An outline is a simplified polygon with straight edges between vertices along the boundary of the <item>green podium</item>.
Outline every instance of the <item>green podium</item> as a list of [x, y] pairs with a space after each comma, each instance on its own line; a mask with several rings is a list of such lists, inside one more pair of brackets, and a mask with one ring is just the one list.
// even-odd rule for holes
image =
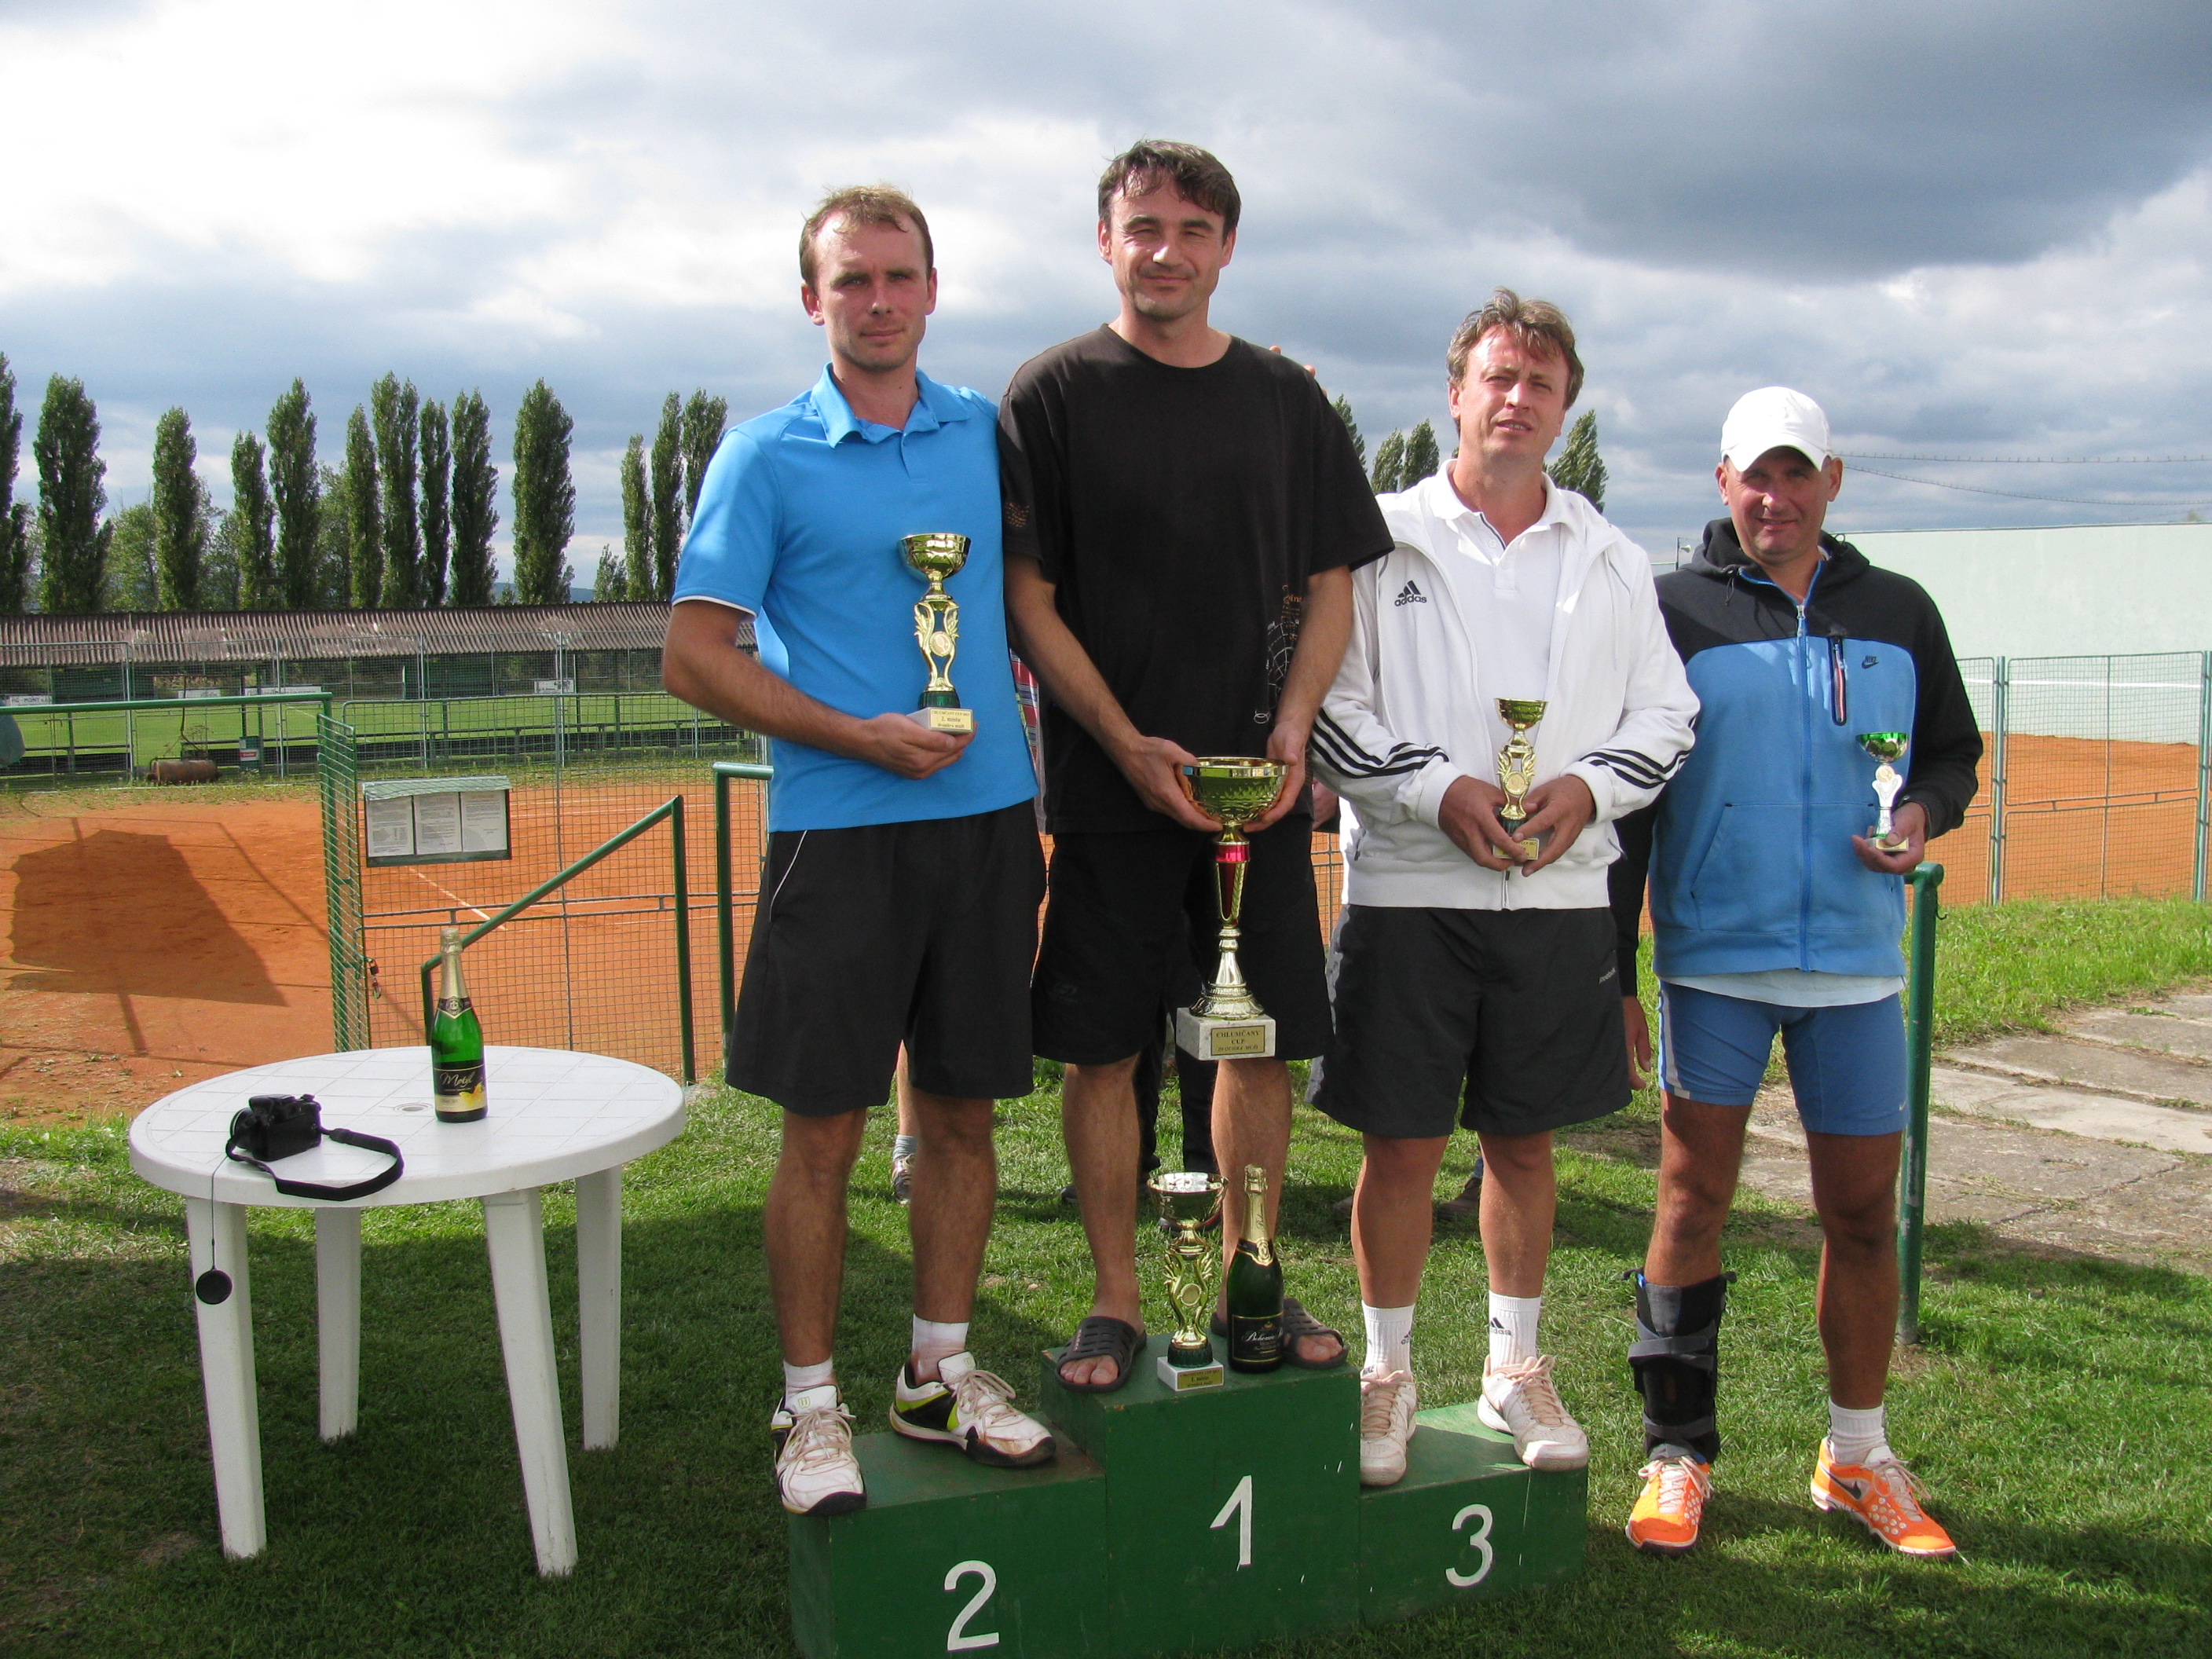
[[789, 1525], [793, 1619], [799, 1645], [810, 1659], [890, 1659], [991, 1649], [994, 1659], [1142, 1659], [1397, 1621], [1464, 1601], [1571, 1577], [1582, 1565], [1587, 1488], [1583, 1473], [1538, 1474], [1518, 1463], [1508, 1438], [1480, 1426], [1472, 1404], [1421, 1412], [1402, 1482], [1365, 1491], [1358, 1485], [1358, 1378], [1350, 1369], [1229, 1376], [1224, 1388], [1177, 1397], [1159, 1384], [1152, 1362], [1167, 1340], [1154, 1335], [1126, 1387], [1109, 1395], [1075, 1394], [1059, 1384], [1053, 1353], [1045, 1355], [1039, 1407], [1060, 1443], [1057, 1462], [1032, 1471], [986, 1469], [946, 1447], [911, 1443], [887, 1432], [855, 1440], [870, 1498], [865, 1510], [836, 1518], [793, 1517]]

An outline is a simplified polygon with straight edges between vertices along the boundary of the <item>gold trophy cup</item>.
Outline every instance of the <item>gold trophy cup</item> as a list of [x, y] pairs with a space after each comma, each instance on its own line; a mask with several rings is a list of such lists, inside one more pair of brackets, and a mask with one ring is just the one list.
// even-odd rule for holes
[[1893, 805], [1905, 781], [1891, 763], [1904, 757], [1909, 746], [1909, 733], [1892, 732], [1858, 734], [1857, 741], [1869, 755], [1879, 762], [1872, 785], [1879, 805], [1878, 820], [1869, 834], [1877, 849], [1888, 854], [1902, 851], [1910, 842], [1894, 833]]
[[1218, 1177], [1201, 1171], [1161, 1171], [1147, 1182], [1164, 1223], [1173, 1230], [1166, 1250], [1165, 1276], [1175, 1327], [1168, 1354], [1158, 1359], [1156, 1368], [1162, 1384], [1176, 1395], [1221, 1386], [1224, 1380], [1224, 1366], [1215, 1357], [1208, 1328], [1219, 1261], [1218, 1249], [1204, 1234], [1221, 1212], [1224, 1182]]
[[944, 588], [944, 581], [964, 567], [970, 539], [955, 532], [925, 532], [902, 538], [902, 556], [908, 567], [928, 583], [927, 590], [914, 608], [915, 638], [929, 666], [929, 677], [918, 707], [908, 717], [933, 730], [955, 734], [971, 733], [975, 728], [974, 712], [961, 706], [949, 675], [958, 636], [958, 605]]
[[1243, 881], [1250, 847], [1242, 829], [1273, 805], [1287, 769], [1283, 763], [1249, 757], [1203, 758], [1181, 768], [1195, 805], [1221, 823], [1215, 863], [1219, 960], [1214, 980], [1195, 1004], [1176, 1013], [1177, 1046], [1200, 1060], [1272, 1056], [1275, 1047], [1275, 1021], [1261, 1009], [1243, 981], [1237, 956]]
[[[1498, 714], [1512, 729], [1513, 736], [1498, 752], [1497, 763], [1501, 788], [1506, 799], [1497, 814], [1510, 833], [1528, 817], [1525, 799], [1534, 782], [1536, 750], [1526, 733], [1544, 718], [1547, 705], [1545, 700], [1497, 699]], [[1540, 853], [1540, 837], [1527, 837], [1516, 842], [1523, 860], [1534, 859]]]

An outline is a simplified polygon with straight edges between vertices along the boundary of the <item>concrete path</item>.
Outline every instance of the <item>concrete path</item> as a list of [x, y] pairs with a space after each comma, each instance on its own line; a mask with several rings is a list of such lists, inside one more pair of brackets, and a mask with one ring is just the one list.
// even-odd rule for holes
[[[2212, 1273], [2212, 993], [2198, 991], [2064, 1017], [2057, 1034], [2012, 1036], [1937, 1054], [1933, 1077], [1927, 1212], [1932, 1222], [1979, 1221], [2008, 1243]], [[1744, 1183], [1770, 1196], [1810, 1206], [1802, 1135], [1786, 1085], [1764, 1091], [1754, 1110]]]

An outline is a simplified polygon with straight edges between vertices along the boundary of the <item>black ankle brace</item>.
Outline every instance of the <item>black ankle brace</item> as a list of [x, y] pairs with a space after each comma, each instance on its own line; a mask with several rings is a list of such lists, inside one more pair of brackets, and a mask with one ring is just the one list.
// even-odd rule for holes
[[1642, 1398], [1647, 1455], [1664, 1443], [1684, 1447], [1710, 1463], [1717, 1456], [1721, 1443], [1717, 1428], [1717, 1335], [1733, 1273], [1725, 1273], [1692, 1285], [1670, 1286], [1645, 1284], [1640, 1273], [1626, 1275], [1636, 1282], [1638, 1338], [1628, 1356], [1635, 1383]]

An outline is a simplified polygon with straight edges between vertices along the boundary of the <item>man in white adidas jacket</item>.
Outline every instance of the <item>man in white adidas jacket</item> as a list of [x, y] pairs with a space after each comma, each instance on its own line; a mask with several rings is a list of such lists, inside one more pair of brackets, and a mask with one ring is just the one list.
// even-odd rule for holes
[[[1478, 1132], [1485, 1163], [1480, 1219], [1490, 1283], [1490, 1346], [1480, 1413], [1536, 1468], [1585, 1465], [1588, 1440], [1558, 1398], [1536, 1333], [1556, 1205], [1553, 1132], [1619, 1109], [1629, 1098], [1632, 1059], [1648, 1065], [1643, 1022], [1617, 975], [1606, 873], [1619, 851], [1612, 821], [1651, 801], [1690, 750], [1698, 704], [1661, 618], [1648, 557], [1580, 495], [1553, 486], [1542, 465], [1583, 383], [1571, 325], [1557, 307], [1500, 289], [1457, 330], [1446, 359], [1460, 450], [1447, 471], [1381, 501], [1396, 544], [1389, 556], [1357, 571], [1352, 641], [1312, 732], [1313, 767], [1353, 808], [1344, 914], [1332, 960], [1335, 1030], [1315, 1103], [1363, 1135], [1365, 1156], [1353, 1208], [1353, 1243], [1368, 1331], [1362, 1414], [1362, 1480], [1386, 1486], [1402, 1477], [1414, 1407], [1409, 1331], [1431, 1229], [1433, 1184], [1455, 1121]], [[1498, 816], [1497, 752], [1510, 736], [1498, 699], [1543, 699], [1528, 818], [1509, 832]]]

